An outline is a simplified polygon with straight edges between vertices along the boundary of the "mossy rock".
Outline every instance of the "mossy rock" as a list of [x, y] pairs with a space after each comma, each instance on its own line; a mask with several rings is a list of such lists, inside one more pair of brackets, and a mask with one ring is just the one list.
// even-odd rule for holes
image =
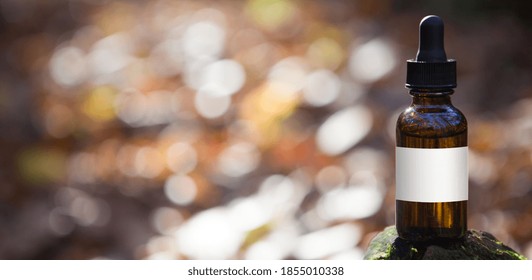
[[369, 260], [432, 260], [441, 259], [450, 260], [454, 259], [473, 260], [524, 260], [526, 258], [515, 251], [498, 240], [490, 233], [474, 230], [468, 230], [466, 236], [459, 240], [445, 240], [432, 242], [416, 243], [410, 242], [399, 238], [395, 226], [390, 226], [380, 233], [372, 240], [366, 253], [364, 259]]

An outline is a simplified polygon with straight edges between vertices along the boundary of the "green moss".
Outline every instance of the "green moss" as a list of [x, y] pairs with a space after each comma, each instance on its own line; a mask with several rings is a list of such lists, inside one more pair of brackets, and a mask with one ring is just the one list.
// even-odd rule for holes
[[526, 258], [504, 244], [489, 233], [475, 230], [469, 230], [464, 238], [457, 240], [436, 240], [432, 242], [418, 243], [413, 243], [399, 238], [395, 227], [387, 227], [372, 240], [364, 258], [370, 260], [401, 260], [424, 259], [449, 259], [492, 260], [525, 260]]
[[389, 246], [391, 245], [387, 246], [386, 255], [388, 257], [390, 257], [392, 255], [393, 247], [394, 246]]
[[512, 259], [521, 260], [527, 260], [527, 258], [525, 256], [521, 255], [516, 252], [512, 250], [504, 250], [498, 249], [495, 251], [499, 254], [503, 255], [507, 255], [511, 257]]
[[389, 259], [393, 257], [394, 251], [393, 242], [397, 235], [395, 227], [388, 227], [382, 232], [375, 236], [371, 243], [365, 256], [365, 259], [370, 260], [380, 260]]

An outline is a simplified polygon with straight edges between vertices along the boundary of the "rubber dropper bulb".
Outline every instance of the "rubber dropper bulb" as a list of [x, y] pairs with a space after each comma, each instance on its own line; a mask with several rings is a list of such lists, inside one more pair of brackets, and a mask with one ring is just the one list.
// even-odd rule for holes
[[444, 25], [442, 20], [440, 17], [433, 15], [429, 15], [422, 19], [420, 23], [419, 30], [419, 46], [416, 58], [416, 61], [431, 62], [447, 62], [447, 57], [444, 48]]

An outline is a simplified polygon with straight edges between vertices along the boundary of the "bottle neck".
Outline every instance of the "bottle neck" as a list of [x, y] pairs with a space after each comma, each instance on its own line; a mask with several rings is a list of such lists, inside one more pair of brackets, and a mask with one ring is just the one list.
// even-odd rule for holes
[[409, 92], [412, 97], [412, 105], [451, 105], [451, 96], [455, 91], [451, 89], [416, 89]]

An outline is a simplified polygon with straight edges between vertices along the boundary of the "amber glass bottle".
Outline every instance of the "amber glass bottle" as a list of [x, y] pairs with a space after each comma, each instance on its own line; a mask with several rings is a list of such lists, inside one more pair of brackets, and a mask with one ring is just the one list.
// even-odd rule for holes
[[396, 227], [400, 237], [412, 241], [423, 241], [444, 238], [461, 238], [465, 233], [467, 226], [468, 171], [467, 160], [467, 124], [465, 116], [451, 104], [451, 96], [456, 86], [456, 61], [447, 59], [443, 45], [443, 23], [438, 16], [427, 16], [420, 22], [420, 40], [419, 49], [416, 59], [407, 61], [407, 86], [412, 97], [412, 103], [398, 118], [396, 129]]

